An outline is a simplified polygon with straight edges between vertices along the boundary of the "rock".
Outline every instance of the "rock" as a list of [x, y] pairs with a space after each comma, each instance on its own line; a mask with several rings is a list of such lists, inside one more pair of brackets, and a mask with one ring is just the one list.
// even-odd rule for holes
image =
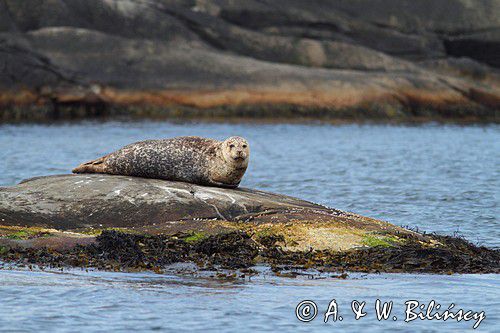
[[[332, 119], [385, 119], [448, 118], [498, 120], [500, 101], [498, 58], [499, 37], [498, 0], [471, 2], [465, 0], [415, 1], [371, 0], [325, 2], [295, 1], [167, 1], [157, 2], [105, 0], [79, 1], [1, 0], [0, 5], [0, 106], [3, 121], [65, 116], [59, 109], [89, 109], [80, 116], [125, 114], [142, 115], [136, 108], [156, 109], [154, 116], [317, 117]], [[427, 63], [447, 63], [436, 72]], [[54, 108], [57, 112], [36, 113], [33, 109]], [[462, 74], [473, 72], [481, 68], [482, 76]], [[95, 85], [101, 86], [99, 92], [91, 94]], [[49, 95], [43, 93], [48, 87], [53, 93]], [[66, 116], [76, 116], [74, 112], [67, 112]], [[97, 107], [107, 112], [94, 112]]]
[[[324, 244], [324, 248], [348, 248], [360, 244], [361, 238], [360, 232], [385, 232], [408, 234], [415, 234], [409, 231], [384, 222], [329, 208], [287, 196], [246, 189], [228, 189], [201, 186], [187, 183], [132, 177], [89, 174], [39, 177], [26, 180], [15, 186], [0, 188], [0, 224], [4, 226], [34, 227], [67, 231], [79, 231], [93, 229], [120, 228], [132, 229], [151, 234], [174, 234], [179, 232], [200, 231], [210, 233], [212, 229], [232, 229], [240, 224], [254, 225], [260, 228], [264, 225], [286, 224], [294, 221], [298, 223], [313, 223], [335, 229], [350, 229], [336, 239], [334, 233], [328, 235], [332, 244]], [[324, 239], [315, 239], [312, 234], [308, 242], [324, 242]], [[303, 247], [307, 248], [310, 244], [303, 243]], [[327, 236], [328, 230], [322, 230]]]
[[292, 266], [305, 269], [312, 267], [324, 270], [390, 271], [461, 272], [486, 272], [499, 271], [499, 251], [478, 247], [459, 239], [417, 233], [385, 222], [326, 207], [287, 196], [247, 189], [227, 189], [201, 186], [185, 183], [132, 177], [88, 174], [39, 177], [26, 180], [15, 186], [0, 188], [0, 259], [16, 262], [28, 262], [36, 265], [97, 267], [105, 269], [145, 269], [162, 270], [164, 265], [180, 262], [195, 262], [204, 267], [248, 268], [257, 263], [271, 264], [277, 271]]

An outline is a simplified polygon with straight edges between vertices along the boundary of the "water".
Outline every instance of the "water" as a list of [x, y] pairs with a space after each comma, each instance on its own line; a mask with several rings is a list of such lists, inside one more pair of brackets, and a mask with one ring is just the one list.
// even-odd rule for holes
[[[273, 278], [233, 283], [216, 281], [209, 279], [141, 274], [111, 273], [89, 273], [77, 272], [62, 274], [36, 272], [2, 271], [1, 276], [0, 330], [11, 331], [15, 328], [38, 331], [42, 328], [52, 332], [63, 331], [80, 332], [113, 330], [122, 332], [154, 330], [183, 332], [202, 331], [244, 332], [249, 331], [290, 331], [305, 332], [321, 330], [326, 332], [337, 331], [362, 331], [370, 326], [370, 332], [383, 332], [389, 329], [402, 332], [424, 329], [428, 332], [436, 331], [472, 331], [473, 322], [425, 321], [404, 322], [404, 301], [414, 299], [428, 302], [432, 299], [447, 307], [452, 301], [462, 308], [486, 312], [486, 318], [479, 326], [479, 332], [493, 331], [499, 320], [498, 278], [494, 275], [450, 276], [396, 274], [392, 275], [371, 275], [360, 279], [338, 280], [316, 280]], [[295, 306], [304, 299], [315, 301], [320, 312], [316, 319], [309, 323], [299, 322], [295, 317]], [[399, 317], [397, 321], [378, 322], [373, 311], [376, 298], [385, 301], [394, 300], [393, 314]], [[345, 320], [325, 324], [320, 317], [334, 297], [338, 301], [340, 312]], [[368, 316], [355, 321], [349, 305], [352, 300], [367, 301], [366, 310]]]
[[[241, 186], [286, 194], [422, 230], [444, 234], [459, 233], [475, 243], [496, 248], [500, 247], [498, 195], [500, 187], [500, 125], [476, 126], [379, 126], [281, 125], [175, 124], [163, 122], [117, 122], [99, 123], [85, 122], [76, 124], [0, 126], [0, 185], [13, 185], [22, 179], [38, 175], [66, 173], [75, 165], [107, 153], [133, 141], [182, 135], [198, 135], [222, 139], [233, 134], [249, 138], [251, 146], [251, 162]], [[486, 317], [478, 331], [498, 331], [500, 307], [499, 275], [460, 275], [446, 276], [401, 274], [353, 275], [347, 280], [318, 280], [273, 278], [269, 277], [231, 283], [196, 277], [164, 275], [72, 271], [64, 273], [13, 271], [0, 271], [0, 330], [100, 331], [113, 330], [187, 330], [257, 331], [361, 330], [438, 331], [472, 330], [473, 322], [404, 321], [404, 301], [414, 299], [427, 303], [434, 298], [446, 309], [451, 302], [458, 308], [485, 311]], [[321, 311], [312, 323], [301, 323], [294, 317], [295, 306], [303, 299], [314, 300]], [[377, 298], [394, 301], [394, 312], [399, 320], [376, 321], [372, 305]], [[347, 317], [341, 322], [324, 324], [320, 317], [333, 297], [339, 302], [340, 311]], [[367, 301], [368, 316], [357, 321], [351, 318], [350, 303], [354, 299]]]

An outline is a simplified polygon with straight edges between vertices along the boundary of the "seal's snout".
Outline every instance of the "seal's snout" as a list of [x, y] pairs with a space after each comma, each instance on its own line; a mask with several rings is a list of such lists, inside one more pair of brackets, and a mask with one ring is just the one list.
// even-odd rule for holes
[[246, 153], [244, 151], [240, 150], [236, 151], [236, 157], [235, 155], [234, 160], [238, 161], [242, 161], [246, 159], [247, 157]]

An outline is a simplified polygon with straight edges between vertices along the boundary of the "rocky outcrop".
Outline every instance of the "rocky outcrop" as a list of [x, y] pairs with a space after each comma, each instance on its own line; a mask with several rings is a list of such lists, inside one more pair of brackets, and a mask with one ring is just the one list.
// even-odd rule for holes
[[119, 176], [82, 174], [41, 177], [26, 180], [15, 186], [0, 188], [0, 260], [41, 265], [97, 267], [107, 269], [148, 269], [161, 270], [165, 265], [180, 262], [194, 262], [203, 267], [247, 268], [259, 263], [270, 264], [278, 271], [291, 266], [303, 269], [312, 268], [326, 270], [450, 272], [499, 272], [500, 251], [477, 247], [461, 239], [417, 233], [385, 222], [326, 207], [287, 196], [246, 189], [226, 189], [152, 179]]
[[[239, 224], [257, 225], [287, 223], [291, 221], [322, 223], [331, 224], [330, 228], [351, 229], [336, 241], [332, 238], [328, 248], [348, 248], [360, 244], [359, 242], [345, 243], [341, 239], [362, 241], [360, 232], [387, 232], [409, 234], [414, 234], [406, 229], [396, 227], [384, 222], [329, 208], [287, 196], [247, 189], [229, 189], [201, 186], [187, 183], [132, 177], [89, 174], [40, 177], [21, 182], [18, 186], [0, 188], [0, 222], [2, 226], [35, 227], [68, 231], [114, 228], [127, 228], [153, 234], [159, 233], [168, 234], [191, 231], [209, 232], [213, 229], [231, 229]], [[312, 244], [303, 244], [304, 249]]]
[[403, 119], [424, 117], [498, 120], [500, 100], [498, 50], [500, 42], [499, 0], [471, 1], [462, 0], [416, 1], [377, 0], [315, 2], [307, 1], [212, 1], [84, 0], [64, 1], [30, 0], [24, 1], [0, 0], [0, 103], [3, 119], [36, 117], [32, 109], [39, 109], [38, 116], [64, 116], [60, 110], [84, 108], [84, 112], [71, 115], [108, 114], [151, 114], [161, 116], [319, 117], [352, 119], [367, 118]]

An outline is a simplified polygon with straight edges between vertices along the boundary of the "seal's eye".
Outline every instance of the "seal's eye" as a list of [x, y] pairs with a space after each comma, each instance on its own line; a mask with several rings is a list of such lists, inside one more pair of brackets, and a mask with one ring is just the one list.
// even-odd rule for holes
[[247, 145], [244, 145], [241, 147], [246, 148], [247, 148]]
[[233, 148], [236, 146], [234, 144], [229, 144], [231, 145], [228, 147]]

